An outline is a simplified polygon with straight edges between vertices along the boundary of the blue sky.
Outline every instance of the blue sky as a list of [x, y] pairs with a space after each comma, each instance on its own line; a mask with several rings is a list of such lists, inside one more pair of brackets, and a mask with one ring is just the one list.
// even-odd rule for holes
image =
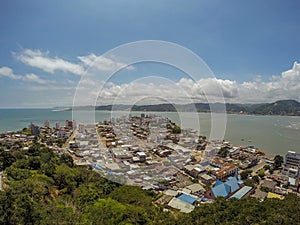
[[[300, 2], [296, 0], [279, 1], [275, 0], [261, 0], [243, 1], [236, 0], [220, 1], [215, 0], [207, 1], [155, 0], [149, 1], [131, 0], [47, 1], [31, 1], [1, 0], [0, 5], [0, 107], [40, 107], [60, 105], [70, 105], [74, 89], [80, 78], [73, 70], [78, 65], [84, 69], [83, 63], [78, 57], [94, 54], [98, 56], [119, 45], [138, 40], [161, 40], [173, 42], [188, 48], [200, 56], [214, 72], [219, 82], [232, 94], [228, 101], [237, 102], [270, 101], [274, 100], [274, 93], [278, 94], [277, 98], [293, 98], [299, 100], [298, 80], [298, 64], [290, 73], [293, 77], [284, 77], [281, 73], [292, 68], [294, 61], [300, 61]], [[116, 85], [121, 86], [127, 82], [129, 76], [134, 77], [160, 73], [175, 81], [180, 83], [181, 72], [165, 66], [153, 65], [137, 65], [134, 70], [124, 70], [122, 75], [112, 81]], [[53, 63], [58, 63], [51, 69], [32, 61], [37, 54], [40, 58], [55, 59]], [[250, 99], [244, 99], [254, 88], [267, 89], [259, 100], [256, 95]], [[59, 59], [70, 63], [68, 69], [59, 67]], [[278, 86], [288, 87], [296, 82], [296, 86], [291, 90], [279, 90]], [[235, 95], [234, 88], [238, 90], [239, 96]], [[64, 88], [70, 83], [70, 89]], [[64, 87], [59, 89], [60, 84]]]

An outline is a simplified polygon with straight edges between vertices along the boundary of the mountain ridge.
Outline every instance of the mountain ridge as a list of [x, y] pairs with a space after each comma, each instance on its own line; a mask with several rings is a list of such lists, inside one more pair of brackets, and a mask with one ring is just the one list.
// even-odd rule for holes
[[[226, 103], [226, 112], [229, 113], [247, 114], [264, 115], [281, 115], [296, 116], [300, 116], [300, 102], [293, 100], [280, 100], [270, 103], [243, 104], [241, 103]], [[181, 104], [161, 103], [163, 104], [141, 105], [134, 105], [132, 106], [124, 104], [109, 105], [97, 106], [94, 108], [97, 110], [111, 111], [112, 110], [121, 111], [125, 111], [132, 110], [130, 111], [161, 112], [173, 112], [178, 111], [189, 112], [193, 111], [202, 112], [210, 112], [210, 106], [214, 108], [213, 112], [222, 112], [223, 105], [220, 103], [210, 103]]]

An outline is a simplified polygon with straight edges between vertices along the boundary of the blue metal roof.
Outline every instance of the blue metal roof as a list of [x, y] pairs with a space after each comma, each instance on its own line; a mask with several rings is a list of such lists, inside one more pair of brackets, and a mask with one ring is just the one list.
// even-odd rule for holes
[[224, 183], [218, 180], [217, 180], [215, 185], [212, 189], [212, 191], [215, 197], [225, 197], [225, 198], [232, 192], [233, 192], [237, 191], [240, 187], [238, 183], [239, 182], [237, 178], [235, 177], [229, 177], [227, 181]]
[[216, 186], [222, 184], [223, 182], [218, 179], [217, 178], [215, 185]]
[[238, 185], [239, 183], [240, 185], [244, 183], [243, 181], [239, 179], [238, 181]]
[[177, 198], [189, 204], [193, 204], [197, 199], [197, 198], [190, 195], [184, 194], [182, 194]]
[[229, 186], [224, 183], [220, 183], [222, 184], [216, 185], [216, 186], [212, 188], [212, 191], [215, 197], [226, 197], [230, 192], [230, 186]]
[[246, 195], [250, 190], [251, 192], [252, 187], [246, 186], [245, 186], [242, 188], [229, 198], [235, 198], [240, 199]]
[[236, 177], [230, 177], [229, 176], [228, 181], [225, 182], [225, 184], [229, 185], [231, 189], [231, 192], [235, 192], [236, 191], [240, 188], [238, 184], [238, 181]]

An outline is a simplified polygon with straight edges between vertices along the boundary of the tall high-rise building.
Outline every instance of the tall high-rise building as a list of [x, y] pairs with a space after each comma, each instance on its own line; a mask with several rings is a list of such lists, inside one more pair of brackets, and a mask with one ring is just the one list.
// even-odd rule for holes
[[75, 120], [66, 120], [65, 123], [65, 127], [69, 129], [75, 129], [76, 128], [76, 124]]
[[35, 125], [32, 123], [31, 123], [29, 127], [31, 130], [31, 134], [35, 136], [39, 136], [40, 135], [40, 131], [39, 127]]
[[83, 124], [79, 124], [78, 126], [78, 130], [80, 133], [84, 133], [85, 129]]
[[60, 121], [57, 121], [55, 125], [55, 127], [57, 130], [60, 129]]
[[288, 152], [285, 157], [284, 166], [282, 173], [289, 176], [290, 177], [300, 177], [300, 154], [293, 151], [288, 151]]
[[49, 120], [45, 120], [47, 121], [44, 121], [44, 127], [49, 128], [50, 127], [50, 123]]

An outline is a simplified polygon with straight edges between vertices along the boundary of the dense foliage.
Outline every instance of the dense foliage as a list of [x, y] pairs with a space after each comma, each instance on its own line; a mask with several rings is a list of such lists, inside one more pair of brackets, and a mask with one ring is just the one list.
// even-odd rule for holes
[[154, 201], [157, 196], [151, 192], [144, 191], [137, 187], [119, 185], [100, 177], [100, 175], [86, 167], [79, 167], [74, 164], [72, 158], [66, 154], [58, 155], [46, 148], [36, 144], [27, 151], [0, 152], [1, 168], [5, 170], [5, 181], [6, 185], [4, 191], [0, 191], [0, 224], [99, 224], [103, 225], [108, 224], [299, 224], [300, 200], [295, 196], [288, 196], [282, 201], [273, 199], [260, 202], [254, 199], [236, 200], [227, 201], [223, 199], [219, 199], [212, 204], [202, 205], [189, 214], [182, 214], [178, 212], [171, 213], [163, 211], [163, 207], [154, 205]]

